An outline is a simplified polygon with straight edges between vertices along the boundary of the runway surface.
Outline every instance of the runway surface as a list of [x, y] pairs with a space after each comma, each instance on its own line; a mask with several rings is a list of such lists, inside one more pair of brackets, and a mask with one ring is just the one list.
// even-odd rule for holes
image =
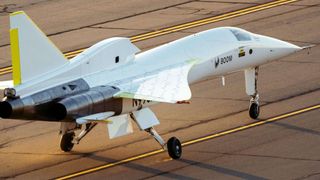
[[[178, 136], [184, 143], [210, 135], [224, 133], [224, 135], [185, 146], [182, 159], [177, 161], [169, 159], [165, 151], [146, 157], [134, 158], [159, 149], [159, 145], [145, 133], [136, 131], [133, 135], [108, 141], [105, 125], [100, 125], [69, 153], [64, 153], [59, 150], [58, 123], [35, 122], [7, 120], [0, 120], [0, 178], [32, 179], [37, 178], [46, 179], [81, 174], [76, 178], [95, 179], [101, 178], [116, 179], [122, 178], [143, 179], [155, 178], [166, 179], [176, 178], [187, 179], [210, 179], [214, 178], [225, 179], [319, 179], [320, 170], [319, 141], [320, 125], [319, 121], [320, 109], [315, 109], [261, 125], [230, 133], [228, 131], [260, 122], [251, 120], [247, 114], [249, 99], [245, 93], [243, 71], [226, 76], [226, 86], [222, 87], [220, 78], [211, 78], [191, 86], [193, 97], [190, 105], [176, 105], [160, 104], [152, 108], [162, 122], [156, 129], [167, 139], [171, 136]], [[189, 22], [221, 15], [270, 2], [266, 1], [243, 0], [236, 3], [227, 0], [207, 1], [143, 1], [127, 2], [116, 4], [111, 1], [96, 1], [90, 4], [86, 1], [36, 1], [32, 3], [15, 1], [1, 2], [0, 20], [1, 24], [0, 59], [0, 66], [5, 67], [10, 65], [8, 30], [8, 12], [23, 9], [56, 44], [64, 52], [85, 48], [102, 39], [114, 36], [122, 36], [131, 37]], [[301, 46], [315, 44], [313, 48], [298, 53], [261, 67], [259, 77], [259, 90], [262, 106], [261, 122], [285, 114], [320, 104], [320, 63], [319, 58], [320, 28], [320, 3], [316, 0], [302, 0], [236, 17], [136, 42], [137, 46], [145, 50], [199, 31], [221, 26], [237, 26], [253, 32], [275, 37]], [[111, 163], [116, 164], [95, 172], [95, 168], [106, 166]], [[1, 80], [10, 78], [10, 74], [1, 75]], [[129, 158], [134, 160], [124, 163], [118, 163]]]

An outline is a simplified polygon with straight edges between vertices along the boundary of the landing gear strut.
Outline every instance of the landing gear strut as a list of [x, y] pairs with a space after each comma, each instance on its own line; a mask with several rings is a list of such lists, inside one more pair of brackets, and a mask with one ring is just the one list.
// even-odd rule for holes
[[163, 139], [161, 137], [155, 130], [155, 129], [151, 127], [145, 130], [147, 132], [154, 137], [155, 140], [160, 144], [163, 149], [168, 151], [169, 156], [173, 159], [179, 159], [181, 157], [182, 153], [182, 147], [180, 142], [178, 138], [174, 137], [172, 137], [165, 143]]
[[260, 113], [259, 100], [259, 96], [257, 88], [258, 69], [258, 67], [253, 68], [247, 69], [245, 71], [246, 91], [246, 92], [250, 97], [251, 95], [249, 110], [249, 115], [252, 119], [256, 119], [258, 118]]
[[[150, 134], [161, 146], [163, 149], [168, 151], [169, 156], [173, 159], [178, 159], [181, 157], [182, 153], [182, 147], [180, 141], [175, 137], [171, 137], [166, 143], [163, 139], [156, 131], [153, 127], [155, 125], [159, 124], [158, 120], [152, 111], [147, 108], [140, 110], [139, 113], [130, 113], [130, 116], [137, 125], [139, 126], [140, 130], [143, 130]], [[149, 123], [153, 120], [153, 123]]]
[[75, 144], [79, 144], [80, 140], [88, 134], [97, 124], [98, 123], [89, 123], [85, 124], [85, 128], [80, 132], [78, 136], [75, 135], [75, 130], [81, 129], [81, 125], [80, 125], [76, 123], [63, 122], [61, 123], [60, 134], [61, 132], [60, 146], [61, 150], [67, 152], [71, 151], [74, 145]]

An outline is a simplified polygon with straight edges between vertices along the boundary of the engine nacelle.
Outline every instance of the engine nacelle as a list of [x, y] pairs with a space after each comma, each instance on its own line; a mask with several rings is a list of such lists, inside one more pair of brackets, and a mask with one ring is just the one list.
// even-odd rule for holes
[[102, 86], [91, 88], [88, 85], [84, 80], [80, 79], [78, 80], [67, 83], [45, 90], [23, 98], [8, 98], [0, 103], [0, 117], [3, 118], [50, 121], [72, 121], [78, 117], [80, 117], [102, 112], [113, 111], [117, 114], [120, 114], [122, 109], [122, 99], [116, 99], [111, 97], [120, 90], [118, 88], [109, 86]]
[[104, 86], [100, 86], [90, 89], [89, 91], [72, 96], [63, 99], [57, 102], [53, 105], [53, 109], [56, 119], [60, 120], [69, 119], [76, 119], [77, 117], [81, 117], [103, 112], [111, 111], [115, 112], [116, 115], [121, 113], [122, 109], [122, 99], [117, 99], [113, 98], [114, 94], [120, 90], [116, 87]]

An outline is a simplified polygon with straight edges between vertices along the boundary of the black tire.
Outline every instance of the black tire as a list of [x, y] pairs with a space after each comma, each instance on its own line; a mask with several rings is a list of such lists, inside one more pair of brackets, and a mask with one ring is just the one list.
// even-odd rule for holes
[[73, 132], [69, 133], [67, 133], [63, 135], [62, 136], [60, 142], [60, 146], [61, 150], [66, 151], [64, 152], [68, 152], [71, 151], [74, 145], [72, 142], [74, 137], [75, 137], [75, 133]]
[[168, 140], [167, 144], [167, 148], [169, 156], [173, 159], [179, 159], [181, 157], [182, 153], [182, 147], [180, 142], [176, 137], [172, 137]]
[[256, 103], [252, 103], [249, 108], [249, 114], [252, 119], [257, 119], [259, 117], [260, 109], [259, 105]]

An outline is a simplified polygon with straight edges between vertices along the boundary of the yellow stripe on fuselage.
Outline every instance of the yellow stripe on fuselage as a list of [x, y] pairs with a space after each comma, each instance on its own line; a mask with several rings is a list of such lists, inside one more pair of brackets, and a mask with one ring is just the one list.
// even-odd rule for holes
[[19, 32], [17, 28], [13, 29], [10, 29], [10, 38], [11, 48], [12, 62], [13, 74], [13, 78], [14, 86], [21, 84], [21, 76], [20, 59], [19, 41], [19, 36], [18, 32]]

